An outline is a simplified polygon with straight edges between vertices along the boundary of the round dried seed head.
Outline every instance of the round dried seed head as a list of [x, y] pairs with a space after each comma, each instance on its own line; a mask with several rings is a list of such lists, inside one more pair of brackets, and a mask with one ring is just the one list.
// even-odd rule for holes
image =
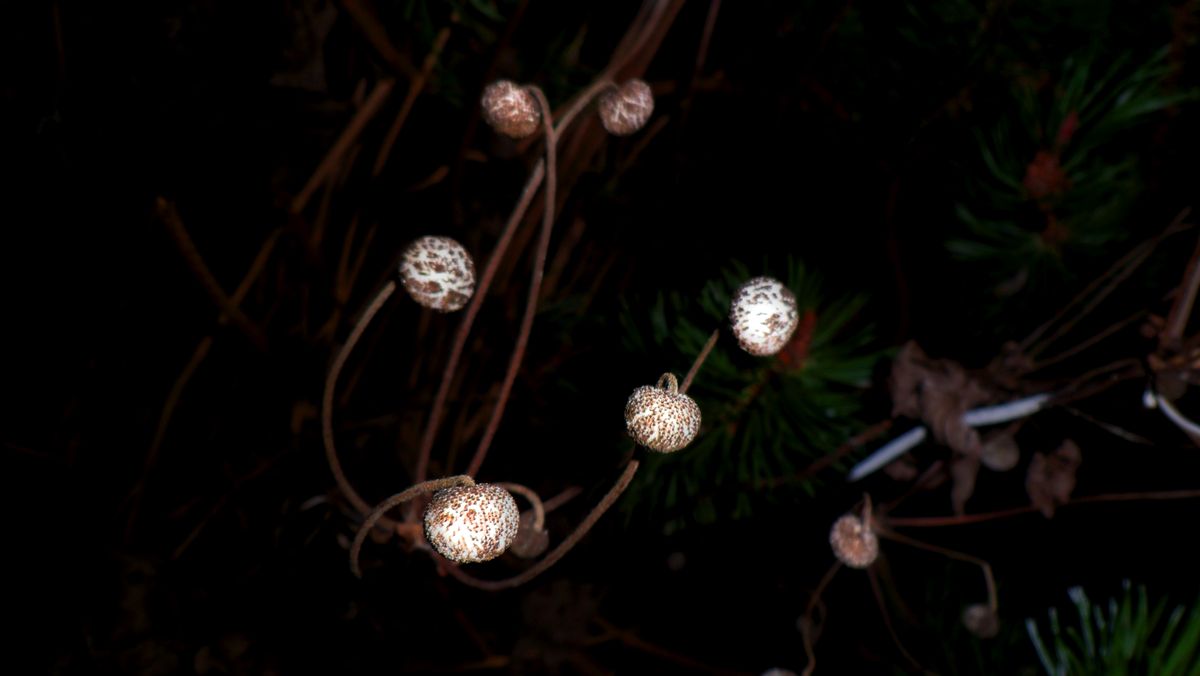
[[988, 438], [983, 442], [981, 450], [981, 460], [984, 465], [993, 471], [1002, 472], [1013, 469], [1018, 463], [1020, 458], [1020, 450], [1011, 433], [1005, 431]]
[[858, 569], [864, 569], [871, 565], [878, 557], [879, 549], [877, 535], [868, 528], [858, 516], [847, 514], [838, 519], [831, 530], [830, 542], [835, 555], [847, 566]]
[[516, 536], [510, 548], [513, 554], [523, 559], [531, 559], [541, 555], [548, 548], [549, 534], [545, 529], [535, 529], [535, 513], [531, 510], [527, 510], [520, 513], [519, 528]]
[[513, 82], [506, 80], [500, 80], [485, 87], [481, 100], [484, 119], [496, 131], [515, 139], [525, 138], [536, 132], [541, 122], [541, 113], [537, 101], [529, 91]]
[[993, 638], [999, 633], [999, 619], [996, 613], [986, 604], [971, 604], [965, 609], [962, 615], [962, 622], [971, 633], [981, 638]]
[[790, 339], [799, 322], [796, 299], [793, 293], [777, 279], [763, 276], [751, 279], [740, 286], [734, 294], [731, 305], [730, 318], [733, 332], [742, 349], [755, 356], [771, 356], [781, 351]]
[[451, 238], [439, 236], [424, 236], [410, 243], [403, 253], [400, 265], [400, 276], [405, 289], [415, 301], [424, 306], [442, 312], [456, 311], [466, 305], [473, 293], [475, 282], [475, 268], [470, 256], [461, 244]]
[[669, 453], [687, 447], [698, 433], [701, 421], [701, 413], [699, 407], [693, 399], [677, 391], [677, 383], [673, 375], [665, 374], [659, 382], [667, 381], [666, 387], [658, 386], [645, 386], [637, 388], [628, 399], [625, 409], [625, 420], [628, 434], [639, 444], [654, 451]]
[[645, 125], [653, 111], [654, 105], [653, 95], [648, 84], [641, 79], [632, 79], [627, 81], [618, 88], [610, 89], [599, 98], [598, 107], [602, 124], [609, 133], [619, 136], [626, 136], [639, 130]]
[[518, 532], [520, 516], [515, 499], [504, 488], [491, 484], [479, 484], [472, 486], [447, 488], [436, 493], [424, 511], [424, 527], [426, 539], [443, 557], [461, 563], [483, 562], [496, 558], [509, 548]]

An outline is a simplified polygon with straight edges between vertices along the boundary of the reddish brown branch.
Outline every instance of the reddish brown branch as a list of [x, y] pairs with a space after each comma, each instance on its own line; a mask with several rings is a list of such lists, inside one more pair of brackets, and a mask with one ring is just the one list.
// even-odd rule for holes
[[473, 476], [477, 474], [495, 436], [518, 372], [526, 351], [540, 295], [551, 234], [556, 215], [556, 132], [551, 119], [552, 112], [543, 92], [538, 87], [528, 87], [541, 107], [545, 138], [546, 172], [544, 195], [543, 223], [536, 249], [531, 282], [528, 290], [525, 309], [514, 348], [492, 413], [476, 451], [469, 465], [466, 474]]
[[403, 103], [385, 137], [376, 158], [372, 171], [372, 176], [378, 176], [382, 171], [391, 153], [393, 147], [419, 95], [423, 89], [450, 35], [450, 27], [443, 28], [435, 38], [432, 48], [423, 63], [420, 72], [411, 80]]
[[[983, 513], [936, 517], [887, 517], [886, 522], [889, 526], [902, 527], [936, 527], [966, 525], [1038, 512], [1038, 508], [1032, 505], [1018, 507]], [[1096, 503], [1110, 502], [1191, 499], [1200, 498], [1200, 489], [1186, 489], [1171, 491], [1118, 493], [1102, 494], [1072, 499], [1059, 507]]]
[[395, 84], [394, 79], [385, 79], [378, 82], [370, 94], [314, 171], [299, 193], [293, 199], [289, 210], [295, 215], [303, 211], [314, 194], [323, 182], [332, 176], [344, 157], [370, 121], [380, 109], [390, 94]]
[[[337, 455], [333, 433], [332, 422], [333, 397], [338, 377], [348, 357], [371, 321], [391, 295], [395, 292], [397, 284], [393, 281], [389, 281], [372, 300], [352, 330], [345, 343], [337, 352], [327, 374], [322, 395], [321, 413], [322, 437], [327, 460], [339, 488], [356, 510], [365, 515], [372, 511], [372, 507], [356, 491], [346, 477]], [[387, 528], [394, 528], [395, 524], [381, 515], [380, 519]]]
[[223, 316], [234, 324], [250, 341], [257, 349], [266, 351], [266, 338], [258, 327], [243, 313], [235, 302], [229, 297], [211, 272], [183, 224], [174, 204], [162, 197], [158, 197], [155, 206], [157, 215], [167, 228], [185, 260]]

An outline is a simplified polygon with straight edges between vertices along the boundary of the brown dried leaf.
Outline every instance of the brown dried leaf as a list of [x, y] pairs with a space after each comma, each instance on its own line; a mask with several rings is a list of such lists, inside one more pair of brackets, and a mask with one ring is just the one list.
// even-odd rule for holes
[[885, 474], [895, 481], [902, 482], [907, 482], [916, 478], [918, 474], [918, 469], [911, 454], [906, 454], [885, 466], [883, 470]]
[[962, 421], [963, 414], [969, 409], [989, 399], [989, 392], [956, 363], [948, 360], [935, 360], [928, 358], [916, 344], [910, 341], [901, 350], [894, 361], [890, 384], [894, 414], [921, 419], [929, 428], [937, 441], [961, 453], [978, 455], [980, 451], [980, 439], [978, 433]]
[[1081, 451], [1073, 440], [1067, 439], [1052, 453], [1048, 455], [1039, 453], [1035, 454], [1027, 475], [1026, 488], [1032, 503], [1048, 518], [1052, 517], [1057, 506], [1067, 503], [1075, 486], [1077, 470], [1081, 462]]

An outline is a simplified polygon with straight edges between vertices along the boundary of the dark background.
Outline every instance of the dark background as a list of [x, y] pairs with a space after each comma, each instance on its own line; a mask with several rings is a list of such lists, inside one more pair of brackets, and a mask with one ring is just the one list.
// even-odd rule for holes
[[[5, 322], [3, 465], [8, 506], [6, 606], [15, 624], [12, 673], [352, 673], [505, 670], [514, 673], [650, 673], [804, 667], [796, 621], [829, 563], [828, 525], [862, 495], [829, 473], [812, 497], [796, 492], [742, 519], [723, 519], [668, 535], [651, 520], [610, 515], [558, 566], [521, 589], [493, 594], [462, 587], [419, 552], [369, 543], [361, 582], [347, 572], [345, 542], [356, 527], [325, 466], [316, 411], [331, 352], [412, 237], [438, 233], [459, 238], [481, 266], [541, 146], [503, 141], [478, 121], [478, 92], [497, 76], [537, 84], [559, 106], [601, 72], [640, 8], [638, 3], [410, 2], [379, 0], [368, 5], [402, 57], [418, 68], [454, 6], [460, 17], [380, 176], [368, 171], [410, 79], [394, 73], [341, 3], [186, 0], [137, 3], [48, 2], [4, 10], [6, 78], [0, 97], [8, 174], [2, 252]], [[964, 235], [954, 207], [981, 201], [972, 181], [983, 172], [975, 131], [1012, 117], [1014, 83], [1030, 73], [1052, 73], [1085, 49], [1100, 64], [1141, 61], [1169, 46], [1170, 92], [1197, 86], [1194, 3], [1117, 2], [721, 3], [703, 67], [693, 76], [710, 3], [683, 2], [643, 74], [657, 92], [654, 136], [611, 140], [573, 166], [550, 255], [566, 250], [482, 480], [519, 480], [548, 497], [571, 485], [584, 491], [549, 521], [557, 542], [617, 476], [625, 448], [618, 411], [629, 391], [667, 369], [683, 372], [693, 355], [628, 353], [615, 317], [658, 290], [693, 293], [732, 260], [777, 269], [791, 256], [820, 271], [830, 291], [862, 293], [880, 346], [916, 339], [928, 352], [977, 368], [1059, 309], [1089, 280], [1194, 202], [1198, 140], [1192, 104], [1172, 105], [1106, 141], [1098, 153], [1139, 161], [1119, 225], [1099, 246], [1062, 249], [1057, 274], [1008, 296], [995, 290], [1015, 269], [1012, 255], [981, 263], [955, 259], [945, 242]], [[989, 559], [1000, 578], [1003, 634], [989, 643], [972, 638], [956, 621], [962, 605], [980, 600], [977, 570], [911, 549], [885, 546], [893, 589], [913, 611], [897, 621], [910, 653], [941, 673], [1014, 673], [1037, 665], [1022, 622], [1066, 601], [1065, 588], [1078, 583], [1105, 599], [1127, 578], [1181, 603], [1195, 598], [1194, 501], [1099, 505], [939, 531], [929, 539]], [[361, 493], [372, 501], [407, 487], [423, 421], [458, 316], [425, 314], [403, 296], [392, 302], [348, 370], [363, 367], [353, 396], [334, 412], [344, 464]], [[1087, 457], [1077, 494], [1191, 487], [1200, 457], [1172, 427], [1140, 406], [1140, 381], [1097, 403], [1093, 413], [1136, 429], [1156, 445], [1134, 445], [1052, 411], [1034, 432], [1053, 437], [1069, 425]], [[885, 673], [904, 669], [863, 574], [843, 570], [825, 595], [829, 615], [817, 652], [827, 673]], [[503, 372], [528, 283], [528, 251], [505, 267], [469, 343], [460, 403], [473, 413]], [[212, 275], [232, 291], [267, 237], [280, 229], [273, 256], [241, 307], [268, 339], [261, 351], [218, 315], [154, 208], [158, 196], [173, 202]], [[399, 77], [320, 214], [321, 191], [299, 215], [287, 207], [376, 81]], [[1194, 232], [1169, 241], [1113, 302], [1163, 315], [1194, 245]], [[184, 390], [153, 463], [147, 459], [165, 399], [197, 344], [211, 334], [213, 347]], [[434, 451], [435, 473], [460, 469], [474, 444], [453, 408]], [[344, 300], [333, 293], [337, 262], [352, 221], [354, 254], [371, 228], [360, 275]], [[1020, 476], [982, 489], [971, 511], [1025, 504]], [[863, 399], [870, 419], [887, 418], [886, 362]], [[1094, 363], [1154, 350], [1134, 329]], [[947, 514], [944, 488], [906, 504], [907, 514]], [[478, 568], [479, 577], [499, 578], [526, 565], [509, 557]], [[866, 487], [893, 496], [902, 490], [880, 477]], [[443, 165], [442, 180], [418, 185]]]

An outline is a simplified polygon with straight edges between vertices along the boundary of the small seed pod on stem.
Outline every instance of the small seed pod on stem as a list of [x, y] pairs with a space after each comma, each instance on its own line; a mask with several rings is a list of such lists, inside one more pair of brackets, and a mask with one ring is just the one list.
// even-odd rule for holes
[[422, 482], [388, 498], [370, 510], [356, 534], [350, 549], [350, 565], [353, 573], [357, 578], [362, 576], [358, 561], [362, 546], [366, 538], [376, 524], [383, 520], [387, 511], [403, 503], [422, 495], [428, 494], [439, 490], [460, 487], [476, 487], [475, 481], [469, 476], [461, 475]]
[[486, 86], [481, 99], [484, 120], [498, 132], [514, 139], [523, 139], [536, 132], [542, 120], [542, 115], [535, 97], [526, 89], [509, 80], [500, 80]]
[[475, 278], [475, 268], [472, 258], [461, 244], [451, 238], [436, 236], [425, 236], [411, 242], [403, 252], [400, 267], [400, 276], [405, 289], [415, 301], [424, 306], [440, 312], [455, 312], [465, 306], [474, 292]]
[[789, 341], [799, 322], [799, 315], [795, 296], [784, 284], [774, 278], [763, 276], [746, 281], [736, 290], [731, 303], [730, 320], [733, 332], [741, 348], [754, 356], [772, 356], [781, 351]]
[[598, 104], [599, 115], [603, 126], [610, 133], [617, 136], [627, 136], [639, 130], [646, 124], [654, 109], [654, 99], [651, 89], [647, 83], [639, 79], [632, 79], [607, 91], [600, 98]]
[[837, 558], [843, 563], [851, 568], [864, 569], [870, 566], [878, 558], [879, 550], [878, 539], [874, 531], [869, 497], [864, 507], [862, 518], [852, 514], [843, 515], [834, 524], [830, 533], [830, 544]]
[[679, 392], [677, 379], [673, 374], [667, 373], [661, 376], [656, 386], [645, 386], [637, 388], [628, 400], [625, 409], [625, 420], [628, 433], [639, 444], [649, 449], [664, 453], [670, 453], [686, 447], [695, 437], [700, 427], [701, 415], [699, 407], [692, 398]]

